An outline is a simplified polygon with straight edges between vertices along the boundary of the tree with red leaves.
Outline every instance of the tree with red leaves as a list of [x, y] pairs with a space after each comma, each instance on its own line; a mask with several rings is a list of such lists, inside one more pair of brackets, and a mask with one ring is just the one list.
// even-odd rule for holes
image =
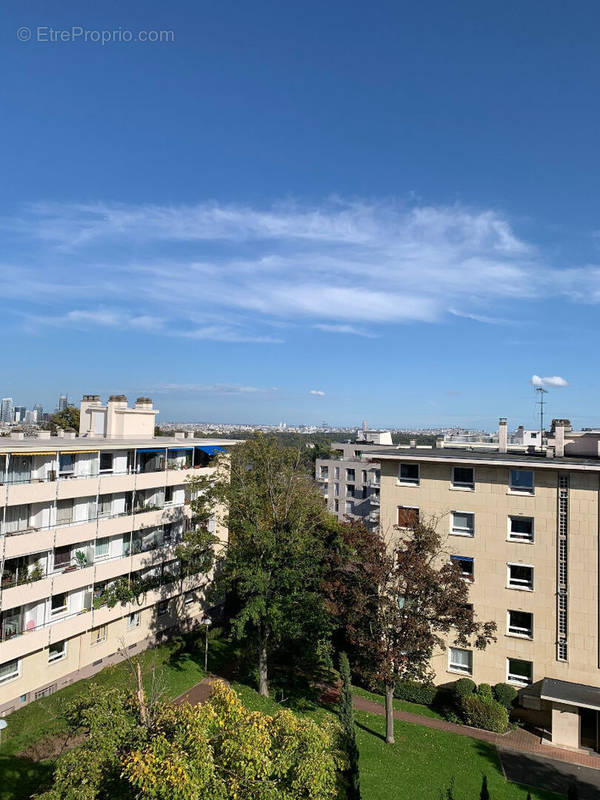
[[386, 543], [380, 533], [370, 531], [359, 522], [341, 524], [340, 543], [330, 557], [325, 590], [330, 610], [337, 618], [342, 632], [352, 651], [354, 668], [367, 684], [383, 683], [385, 687], [386, 722], [386, 742], [394, 743], [393, 710], [394, 687], [399, 680], [432, 680], [431, 657], [437, 649], [445, 650], [447, 637], [452, 636], [455, 645], [483, 649], [494, 639], [495, 622], [477, 622], [468, 600], [469, 588], [457, 565], [453, 564], [446, 553], [434, 519], [428, 522], [415, 520], [410, 528], [397, 528], [393, 541]]

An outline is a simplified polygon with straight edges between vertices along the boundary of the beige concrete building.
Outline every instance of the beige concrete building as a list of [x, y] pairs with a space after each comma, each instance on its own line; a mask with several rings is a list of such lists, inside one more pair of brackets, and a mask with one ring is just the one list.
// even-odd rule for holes
[[[181, 433], [171, 437], [154, 437], [155, 411], [149, 398], [140, 398], [131, 409], [123, 395], [114, 396], [103, 406], [98, 396], [88, 395], [82, 400], [80, 433], [59, 431], [57, 437], [43, 431], [34, 440], [17, 433], [0, 439], [0, 713], [7, 713], [121, 659], [123, 652], [138, 652], [177, 626], [199, 624], [203, 619], [205, 574], [179, 579], [175, 548], [190, 521], [188, 476], [215, 474], [214, 457], [235, 441], [186, 438]], [[121, 576], [152, 580], [155, 586], [133, 603], [109, 608], [105, 599], [106, 587]], [[216, 534], [225, 541], [227, 534], [215, 517], [211, 523]]]
[[380, 514], [382, 534], [391, 536], [416, 517], [438, 519], [438, 530], [445, 535], [445, 557], [457, 563], [470, 585], [470, 596], [478, 618], [497, 622], [497, 642], [482, 651], [454, 648], [449, 640], [447, 651], [434, 655], [433, 664], [439, 684], [467, 675], [478, 683], [507, 682], [518, 688], [523, 706], [537, 710], [553, 744], [600, 750], [600, 610], [599, 603], [600, 431], [572, 432], [566, 420], [557, 421], [542, 448], [508, 446], [506, 420], [500, 420], [498, 444], [490, 448], [448, 447], [439, 439], [436, 448], [388, 448], [368, 455], [381, 464]]

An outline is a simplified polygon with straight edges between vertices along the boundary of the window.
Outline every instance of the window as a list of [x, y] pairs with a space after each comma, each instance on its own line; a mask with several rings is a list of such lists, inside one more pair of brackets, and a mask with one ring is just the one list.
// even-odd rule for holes
[[345, 505], [345, 513], [348, 514], [353, 514], [354, 510], [354, 503], [352, 502], [346, 502]]
[[340, 475], [340, 468], [336, 466], [334, 469], [334, 477], [337, 481], [339, 479]]
[[173, 503], [174, 499], [174, 487], [170, 486], [165, 488], [165, 499], [164, 501], [166, 505], [168, 502], [168, 504]]
[[518, 564], [507, 564], [508, 572], [508, 588], [515, 588], [533, 590], [534, 585], [533, 566]]
[[169, 603], [168, 600], [160, 601], [157, 606], [157, 616], [160, 617], [164, 616], [168, 614]]
[[355, 485], [353, 484], [348, 484], [346, 487], [346, 497], [354, 497], [355, 495]]
[[102, 473], [113, 472], [113, 453], [101, 452], [100, 455], [100, 472]]
[[513, 492], [533, 494], [534, 488], [534, 474], [532, 470], [514, 469], [510, 471], [510, 490]]
[[110, 544], [109, 538], [105, 538], [96, 541], [95, 546], [95, 551], [94, 560], [96, 561], [108, 558], [109, 554]]
[[48, 653], [48, 663], [60, 660], [66, 657], [67, 653], [67, 643], [65, 639], [63, 641], [56, 643], [50, 645]]
[[67, 500], [60, 500], [57, 502], [56, 521], [56, 525], [63, 525], [70, 524], [73, 519], [73, 502], [72, 498]]
[[363, 499], [367, 498], [368, 494], [368, 488], [365, 484], [362, 488], [362, 490], [361, 495]]
[[106, 641], [107, 635], [107, 625], [103, 625], [96, 628], [93, 628], [90, 633], [90, 640], [92, 646]]
[[30, 505], [20, 505], [18, 506], [8, 506], [5, 510], [5, 518], [4, 529], [7, 534], [25, 530], [29, 527]]
[[64, 546], [55, 548], [54, 553], [54, 570], [62, 569], [70, 565], [71, 559], [71, 546]]
[[59, 458], [59, 474], [63, 476], [73, 475], [73, 455], [69, 453], [60, 453]]
[[340, 483], [335, 483], [334, 486], [334, 496], [339, 496]]
[[455, 555], [451, 555], [450, 558], [452, 563], [456, 565], [459, 569], [462, 577], [467, 580], [473, 581], [474, 577], [474, 562], [473, 558]]
[[398, 526], [402, 528], [410, 528], [419, 522], [419, 508], [399, 506], [397, 511], [398, 515]]
[[532, 683], [533, 673], [533, 666], [532, 662], [509, 658], [507, 661], [507, 678], [508, 682], [517, 684], [521, 686], [525, 686]]
[[534, 518], [517, 516], [517, 517], [508, 517], [508, 538], [512, 541], [516, 541], [533, 542], [534, 538]]
[[366, 470], [362, 470], [362, 480], [363, 484], [367, 482], [367, 472]]
[[185, 593], [184, 599], [184, 603], [186, 606], [189, 605], [193, 604], [195, 600], [195, 596], [193, 591], [192, 591]]
[[140, 612], [135, 612], [128, 615], [127, 622], [127, 628], [132, 629], [138, 627], [140, 624]]
[[328, 466], [321, 466], [320, 469], [320, 477], [323, 481], [328, 479]]
[[67, 610], [67, 597], [66, 593], [62, 593], [53, 595], [51, 599], [51, 614], [53, 615], [61, 613]]
[[474, 537], [474, 513], [453, 511], [451, 514], [451, 534], [458, 535]]
[[346, 480], [349, 481], [355, 481], [355, 469], [349, 469], [351, 468], [347, 469], [346, 470]]
[[463, 674], [468, 675], [472, 674], [472, 651], [464, 649], [451, 647], [449, 650], [449, 662], [448, 667], [450, 671], [463, 673]]
[[0, 665], [0, 684], [14, 678], [18, 677], [20, 673], [20, 659], [16, 659], [11, 661]]
[[412, 463], [401, 463], [399, 467], [399, 482], [403, 484], [419, 485], [419, 465]]
[[339, 512], [339, 501], [340, 500], [336, 499], [334, 501], [334, 510], [335, 512]]
[[474, 469], [471, 467], [462, 467], [454, 466], [452, 472], [452, 486], [460, 488], [465, 488], [474, 489]]
[[533, 614], [526, 612], [512, 610], [508, 610], [507, 631], [511, 635], [533, 638]]
[[99, 496], [98, 516], [103, 517], [109, 516], [112, 514], [113, 496], [112, 494], [107, 494]]

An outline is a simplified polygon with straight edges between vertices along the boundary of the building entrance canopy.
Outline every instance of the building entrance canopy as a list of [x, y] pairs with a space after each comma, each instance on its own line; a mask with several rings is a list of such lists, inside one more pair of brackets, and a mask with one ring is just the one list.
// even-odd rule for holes
[[600, 710], [600, 688], [591, 686], [554, 679], [543, 678], [541, 688], [541, 699], [554, 702], [596, 710]]

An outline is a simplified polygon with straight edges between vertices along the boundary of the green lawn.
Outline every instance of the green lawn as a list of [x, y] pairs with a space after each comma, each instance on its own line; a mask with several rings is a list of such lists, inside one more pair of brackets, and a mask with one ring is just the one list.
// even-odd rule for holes
[[[426, 706], [397, 699], [394, 699], [393, 706], [395, 710], [407, 712], [426, 717], [438, 719], [444, 719], [440, 714]], [[357, 687], [353, 687], [353, 693], [358, 696], [377, 702], [382, 705], [385, 705], [385, 699], [382, 695], [371, 692]]]
[[[487, 774], [492, 800], [525, 800], [528, 791], [504, 780], [494, 748], [476, 740], [397, 721], [395, 746], [386, 745], [383, 739], [385, 720], [383, 716], [360, 712], [356, 714], [363, 800], [439, 800], [440, 792], [455, 777], [455, 800], [477, 800], [483, 774]], [[51, 766], [16, 757], [27, 746], [64, 730], [59, 715], [65, 702], [85, 691], [93, 681], [99, 688], [132, 685], [131, 667], [126, 663], [105, 669], [90, 680], [80, 681], [47, 698], [33, 703], [10, 715], [0, 750], [0, 800], [26, 800], [51, 775]], [[192, 643], [182, 652], [171, 642], [141, 655], [148, 683], [153, 667], [161, 679], [166, 697], [175, 698], [206, 676], [203, 669], [203, 639], [196, 646]], [[263, 698], [246, 683], [232, 682], [246, 707], [273, 714], [281, 706], [270, 698]], [[209, 650], [209, 670], [218, 673], [232, 658], [232, 646], [218, 639], [212, 639]], [[426, 707], [395, 699], [395, 708], [428, 717], [440, 716]], [[532, 789], [532, 800], [556, 800], [557, 795]], [[315, 708], [306, 712], [317, 721], [332, 710]], [[382, 703], [383, 697], [356, 688], [357, 694]]]

